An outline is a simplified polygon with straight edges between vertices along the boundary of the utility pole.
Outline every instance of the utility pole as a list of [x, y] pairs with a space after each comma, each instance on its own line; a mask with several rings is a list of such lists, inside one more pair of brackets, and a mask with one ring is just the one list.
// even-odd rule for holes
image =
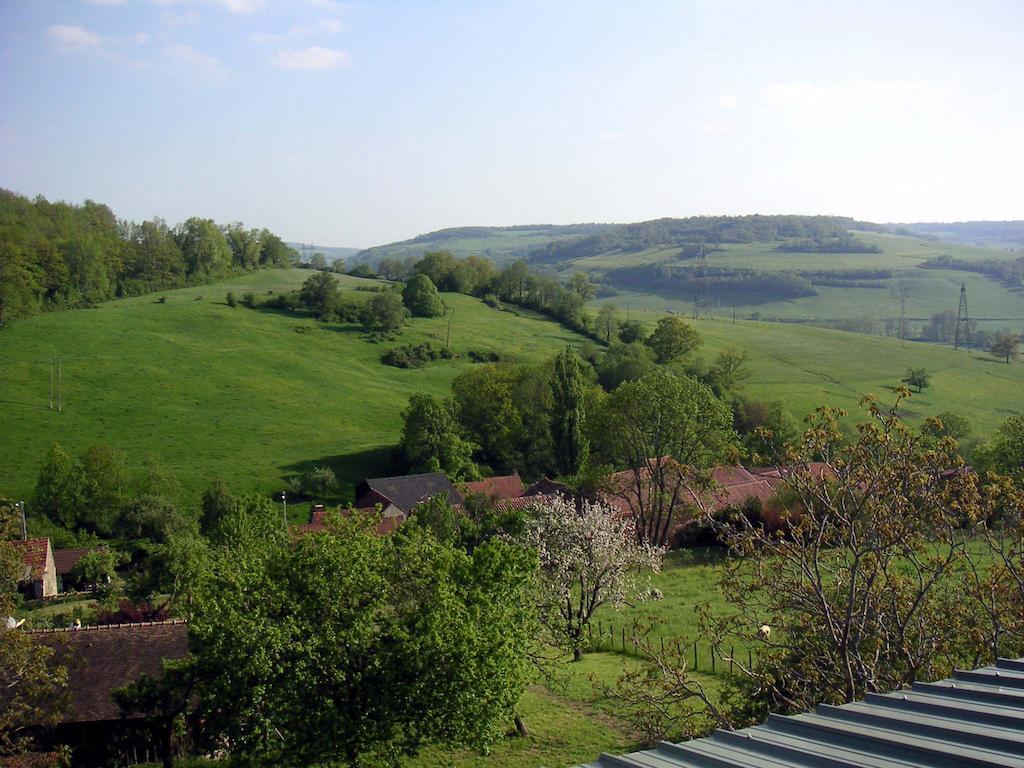
[[27, 540], [27, 527], [25, 515], [25, 506], [24, 501], [19, 501], [17, 504], [18, 509], [19, 509], [22, 533], [22, 540]]
[[969, 353], [971, 350], [969, 318], [967, 309], [966, 290], [966, 282], [961, 284], [960, 298], [955, 335], [954, 350], [959, 349], [962, 337], [964, 340]]
[[698, 319], [703, 315], [708, 313], [710, 302], [709, 293], [707, 283], [707, 270], [705, 250], [703, 242], [699, 247], [696, 258], [695, 277], [694, 319]]
[[283, 509], [283, 519], [284, 529], [287, 533], [288, 526], [287, 509], [286, 491], [281, 491], [281, 498]]
[[54, 374], [53, 359], [52, 356], [49, 362], [50, 364], [49, 399], [49, 409], [52, 411], [54, 407]]
[[446, 347], [446, 351], [450, 351], [450, 344], [451, 328], [452, 318], [455, 311], [454, 307], [451, 307], [447, 325]]

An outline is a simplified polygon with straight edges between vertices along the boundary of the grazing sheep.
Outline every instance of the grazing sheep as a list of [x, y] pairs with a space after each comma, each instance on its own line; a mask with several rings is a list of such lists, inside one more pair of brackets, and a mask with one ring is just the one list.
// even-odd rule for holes
[[762, 640], [769, 640], [771, 633], [771, 628], [768, 624], [764, 624], [759, 627], [757, 631], [757, 637]]

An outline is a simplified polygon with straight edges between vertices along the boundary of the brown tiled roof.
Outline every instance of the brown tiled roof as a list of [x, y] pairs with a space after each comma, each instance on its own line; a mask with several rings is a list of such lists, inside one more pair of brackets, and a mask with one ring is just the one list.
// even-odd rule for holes
[[183, 659], [188, 653], [187, 624], [181, 620], [82, 627], [78, 630], [66, 629], [32, 631], [28, 633], [33, 639], [54, 648], [54, 661], [68, 667], [68, 688], [71, 695], [71, 704], [63, 722], [83, 722], [121, 719], [121, 710], [112, 698], [113, 691], [137, 680], [144, 674], [154, 676], [161, 674], [163, 660]]
[[47, 558], [47, 549], [50, 542], [46, 537], [37, 539], [19, 540], [11, 542], [19, 552], [23, 563], [30, 572], [29, 578], [40, 578], [45, 570]]
[[508, 499], [499, 499], [494, 504], [494, 508], [500, 511], [521, 510], [559, 498], [557, 494], [541, 495], [525, 496]]
[[81, 548], [55, 549], [53, 553], [54, 560], [57, 574], [65, 575], [71, 572], [80, 559], [86, 554], [94, 550], [104, 549], [100, 547], [79, 547]]
[[501, 499], [510, 499], [519, 497], [524, 494], [524, 487], [522, 481], [517, 472], [511, 475], [497, 476], [465, 483], [465, 488], [469, 494], [478, 495]]

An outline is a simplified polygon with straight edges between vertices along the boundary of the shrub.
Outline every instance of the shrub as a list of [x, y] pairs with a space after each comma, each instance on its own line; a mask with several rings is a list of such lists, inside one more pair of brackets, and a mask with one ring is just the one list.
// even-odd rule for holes
[[486, 363], [499, 362], [501, 359], [501, 355], [494, 351], [482, 351], [472, 350], [468, 352], [468, 355], [474, 363]]
[[381, 359], [383, 363], [400, 368], [418, 368], [433, 360], [444, 359], [451, 359], [452, 355], [449, 351], [430, 342], [425, 342], [418, 345], [404, 345], [389, 350], [382, 355]]
[[229, 291], [226, 295], [226, 302], [229, 307], [234, 307], [237, 305], [237, 301], [234, 292]]
[[245, 292], [242, 297], [242, 301], [243, 305], [249, 308], [255, 307], [256, 303], [256, 298], [254, 293], [250, 292]]

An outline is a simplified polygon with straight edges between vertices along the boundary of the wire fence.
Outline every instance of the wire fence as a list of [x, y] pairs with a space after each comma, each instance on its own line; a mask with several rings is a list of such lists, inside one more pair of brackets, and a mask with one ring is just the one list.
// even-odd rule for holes
[[[738, 663], [745, 664], [747, 669], [753, 669], [757, 659], [752, 648], [732, 644], [718, 652], [713, 644], [696, 640], [682, 645], [675, 641], [661, 637], [648, 639], [648, 644], [652, 650], [664, 652], [673, 650], [672, 645], [680, 646], [675, 650], [685, 659], [691, 671], [715, 674], [731, 674]], [[588, 648], [592, 651], [601, 651], [618, 653], [643, 659], [646, 655], [646, 649], [637, 644], [632, 632], [625, 627], [599, 621], [588, 626]]]

